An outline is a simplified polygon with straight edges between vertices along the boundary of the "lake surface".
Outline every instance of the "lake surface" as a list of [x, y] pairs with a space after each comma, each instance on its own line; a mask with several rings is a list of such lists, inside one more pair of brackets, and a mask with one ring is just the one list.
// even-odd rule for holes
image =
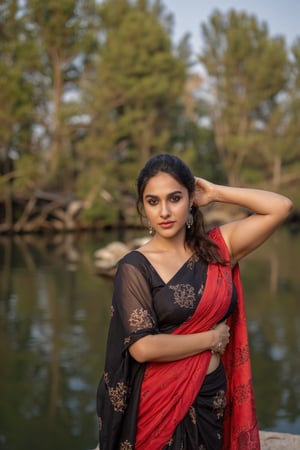
[[[112, 279], [96, 276], [93, 255], [95, 250], [120, 237], [116, 233], [102, 233], [44, 237], [40, 236], [0, 237], [0, 450], [31, 450], [41, 448], [45, 450], [92, 450], [97, 444], [97, 424], [95, 412], [95, 397], [98, 381], [103, 367], [106, 337], [109, 319], [112, 288]], [[241, 263], [241, 269], [244, 286], [258, 418], [261, 429], [300, 434], [300, 234], [284, 228], [279, 231], [261, 248]], [[131, 231], [121, 238], [127, 241], [139, 235]]]

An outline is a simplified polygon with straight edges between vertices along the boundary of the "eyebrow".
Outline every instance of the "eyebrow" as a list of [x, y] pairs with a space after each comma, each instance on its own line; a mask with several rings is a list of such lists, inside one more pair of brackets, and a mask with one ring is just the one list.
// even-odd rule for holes
[[[179, 190], [175, 190], [177, 191], [174, 191], [168, 194], [168, 197], [178, 194], [183, 194], [183, 192]], [[149, 194], [145, 195], [145, 198], [158, 198], [159, 196], [152, 194]]]

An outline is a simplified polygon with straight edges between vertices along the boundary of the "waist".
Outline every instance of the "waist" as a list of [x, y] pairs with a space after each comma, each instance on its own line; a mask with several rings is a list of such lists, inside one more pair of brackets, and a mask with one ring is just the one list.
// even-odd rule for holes
[[207, 374], [209, 374], [215, 370], [219, 366], [220, 362], [220, 354], [216, 353], [212, 353], [211, 356], [211, 357], [207, 371]]

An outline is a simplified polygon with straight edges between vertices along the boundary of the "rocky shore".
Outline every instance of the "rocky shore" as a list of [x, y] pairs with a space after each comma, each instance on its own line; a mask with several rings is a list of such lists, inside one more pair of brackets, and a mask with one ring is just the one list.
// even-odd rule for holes
[[[261, 450], [300, 450], [300, 435], [297, 435], [285, 433], [272, 432], [260, 431]], [[99, 450], [98, 446], [93, 450]]]
[[285, 433], [270, 432], [260, 431], [261, 446], [261, 450], [285, 450], [283, 449], [292, 450], [300, 450], [300, 435], [297, 435]]

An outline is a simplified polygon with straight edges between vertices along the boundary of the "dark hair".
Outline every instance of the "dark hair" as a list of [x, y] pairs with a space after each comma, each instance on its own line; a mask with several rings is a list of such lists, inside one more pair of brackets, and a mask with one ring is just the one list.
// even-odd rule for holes
[[[137, 191], [138, 195], [137, 204], [137, 210], [141, 218], [144, 217], [143, 210], [143, 194], [146, 186], [149, 180], [156, 175], [161, 172], [169, 174], [188, 190], [189, 197], [192, 196], [195, 190], [195, 179], [189, 167], [179, 158], [173, 155], [167, 154], [161, 154], [153, 157], [148, 161], [140, 173], [137, 182]], [[199, 208], [193, 205], [191, 210], [193, 217], [193, 225], [186, 229], [186, 244], [200, 257], [206, 262], [225, 263], [224, 259], [220, 255], [218, 246], [209, 237], [205, 229], [203, 215]]]

